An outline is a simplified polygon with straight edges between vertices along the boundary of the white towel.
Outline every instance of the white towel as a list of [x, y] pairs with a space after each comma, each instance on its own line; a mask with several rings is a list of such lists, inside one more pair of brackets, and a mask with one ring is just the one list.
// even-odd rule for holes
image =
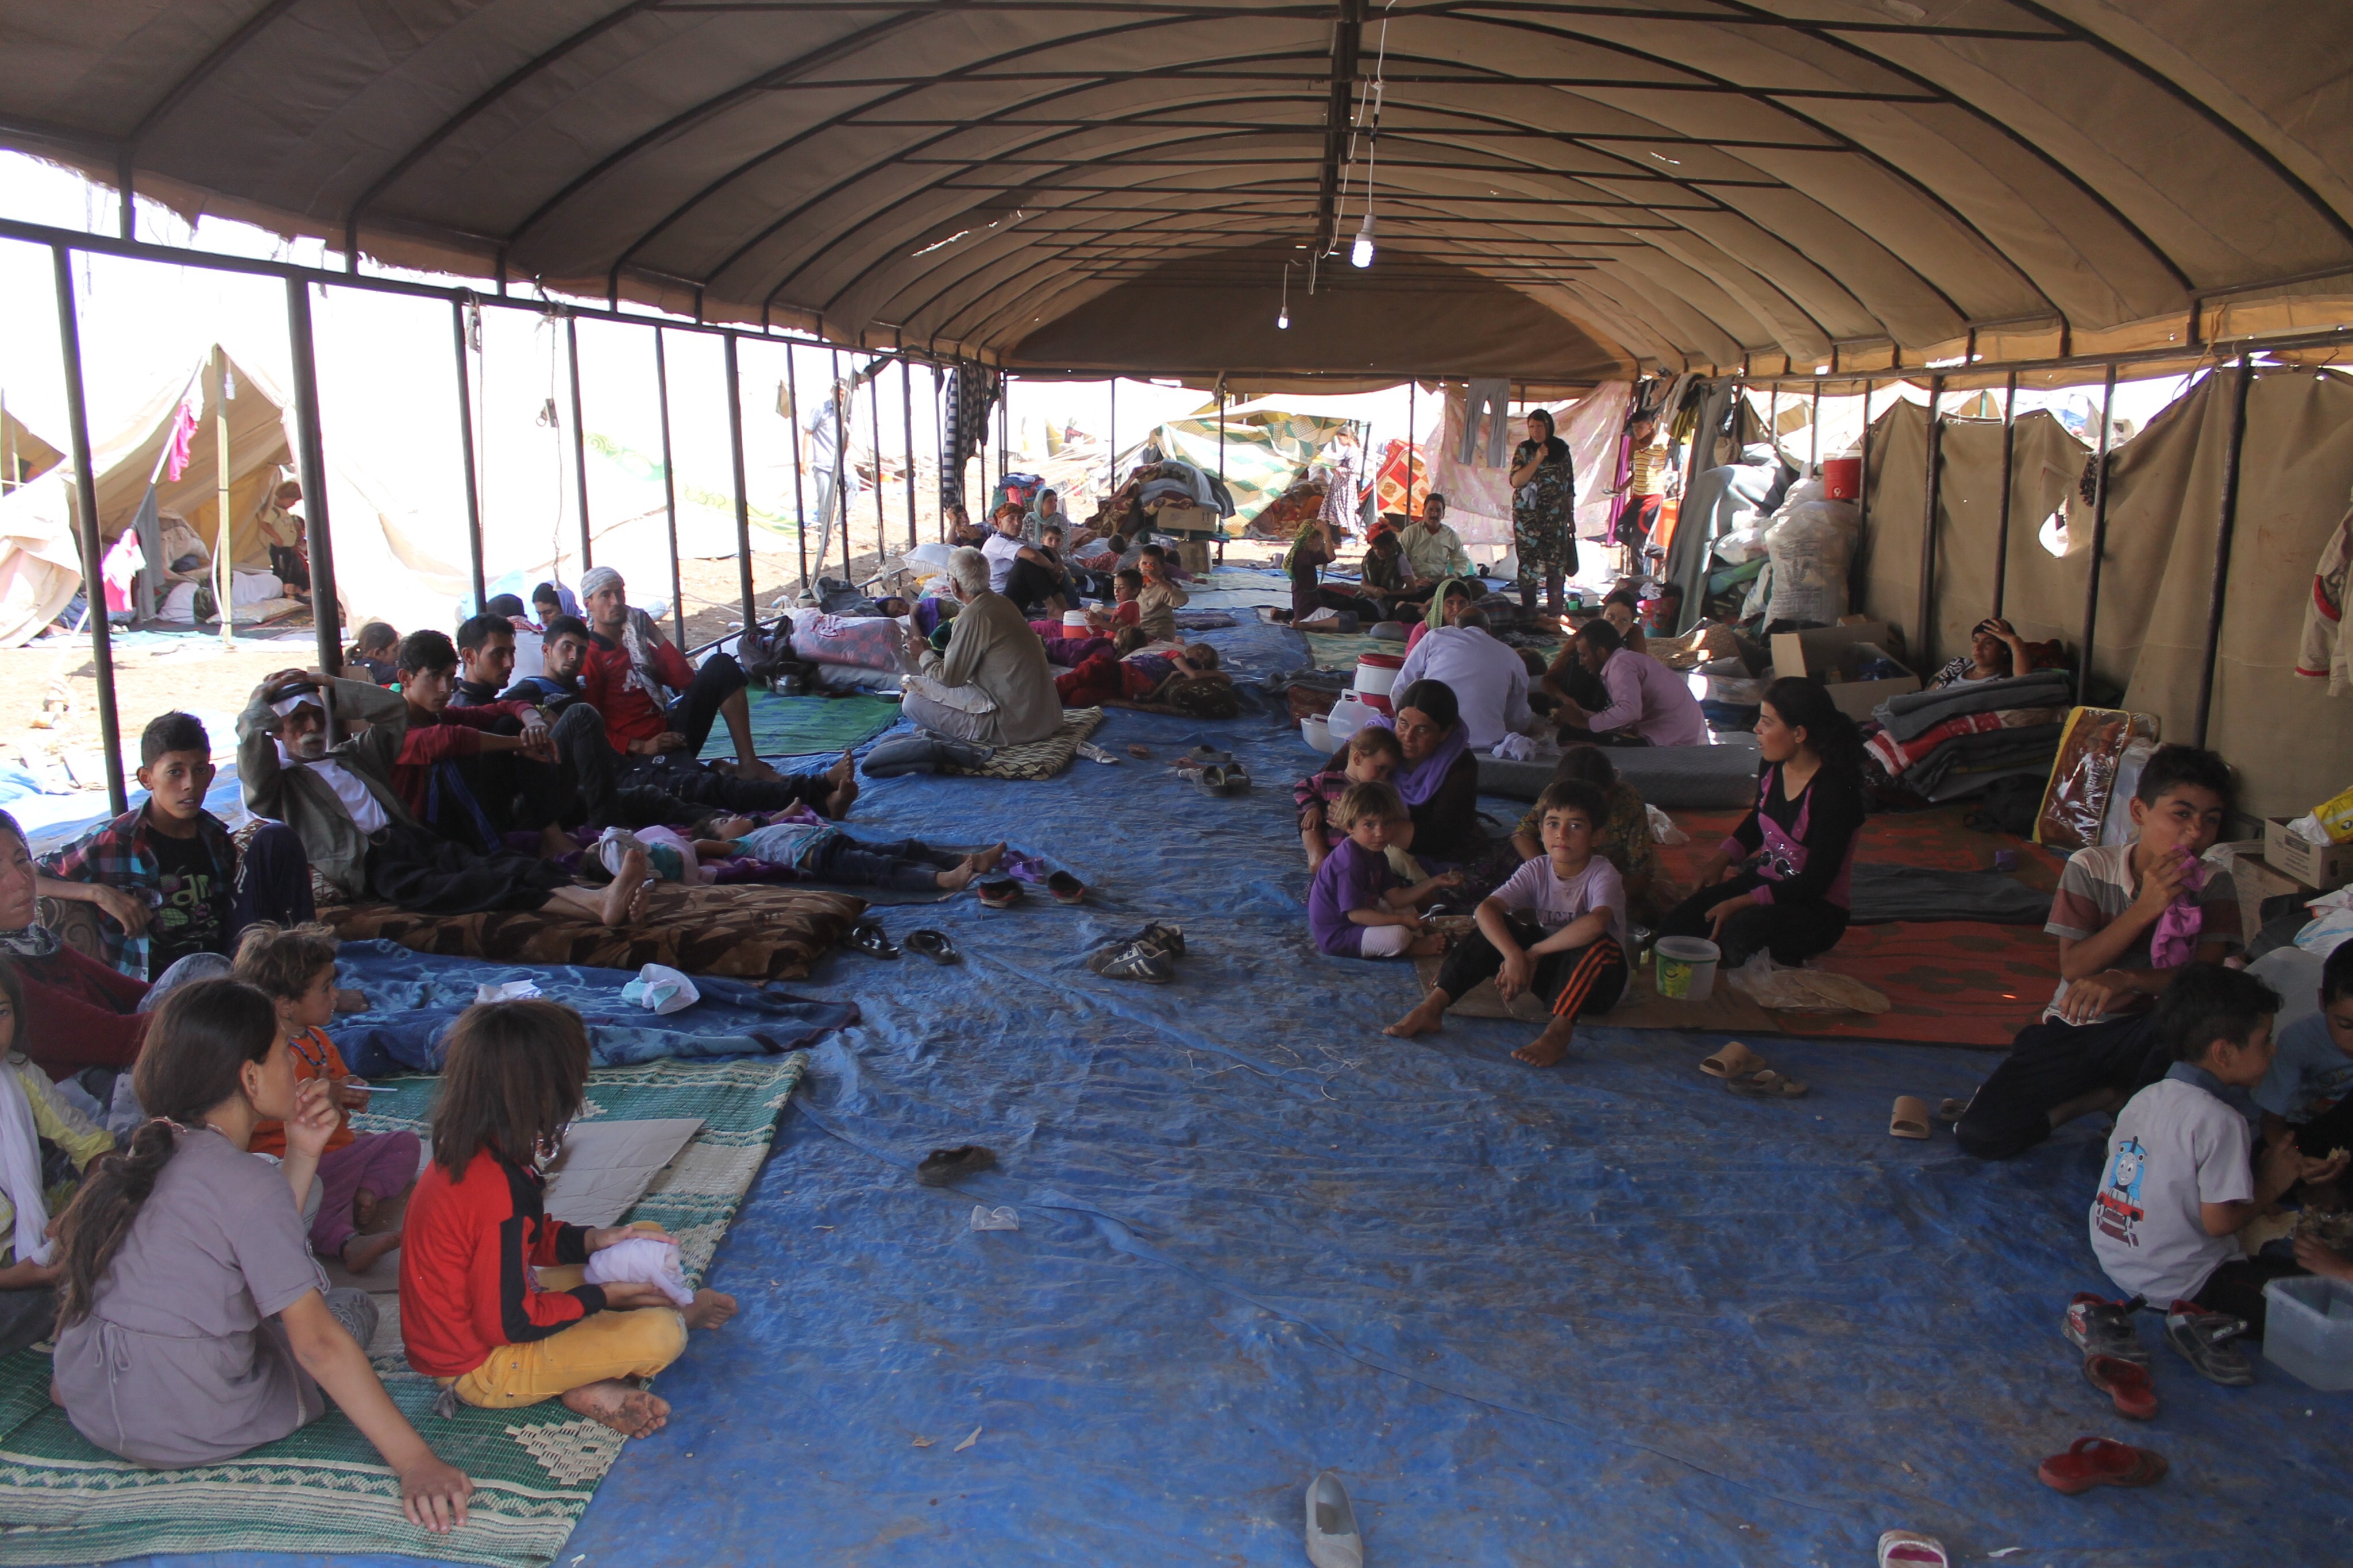
[[47, 1264], [50, 1259], [52, 1243], [47, 1234], [48, 1219], [43, 1197], [38, 1135], [29, 1100], [14, 1065], [0, 1061], [0, 1189], [5, 1191], [14, 1207], [14, 1256], [17, 1261]]
[[644, 1283], [659, 1286], [681, 1309], [693, 1304], [694, 1293], [684, 1284], [678, 1245], [674, 1241], [656, 1237], [634, 1237], [616, 1243], [591, 1255], [584, 1273], [584, 1281], [590, 1284]]

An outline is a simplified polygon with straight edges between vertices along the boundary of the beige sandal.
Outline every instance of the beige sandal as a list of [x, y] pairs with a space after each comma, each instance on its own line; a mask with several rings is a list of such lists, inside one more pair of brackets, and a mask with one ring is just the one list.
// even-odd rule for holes
[[1732, 1041], [1700, 1064], [1701, 1070], [1712, 1077], [1725, 1079], [1752, 1073], [1764, 1069], [1767, 1065], [1765, 1059], [1752, 1051], [1741, 1042]]
[[1889, 1129], [1890, 1135], [1905, 1139], [1926, 1140], [1932, 1136], [1931, 1112], [1926, 1101], [1915, 1096], [1905, 1095], [1896, 1098], [1894, 1104]]

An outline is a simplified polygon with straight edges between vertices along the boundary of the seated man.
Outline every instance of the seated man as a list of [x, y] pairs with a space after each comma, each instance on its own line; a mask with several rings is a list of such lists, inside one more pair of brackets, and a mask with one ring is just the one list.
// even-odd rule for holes
[[2080, 849], [2066, 862], [2045, 931], [2057, 938], [2061, 981], [2041, 1020], [2019, 1032], [2011, 1051], [1978, 1090], [1956, 1125], [1956, 1141], [1965, 1152], [1987, 1159], [2009, 1159], [2035, 1145], [2073, 1117], [2119, 1109], [2131, 1095], [2165, 1076], [2172, 1060], [2151, 1023], [2150, 1011], [2186, 963], [2218, 963], [2241, 945], [2241, 920], [2233, 879], [2200, 858], [2217, 839], [2230, 803], [2229, 766], [2213, 752], [2179, 744], [2160, 746], [2149, 758], [2128, 809], [2136, 837], [2125, 844]]
[[487, 611], [460, 624], [454, 639], [459, 660], [458, 678], [448, 705], [459, 709], [495, 704], [511, 681], [516, 662], [517, 636], [512, 623], [502, 615]]
[[1528, 670], [1519, 653], [1491, 636], [1484, 615], [1474, 609], [1464, 612], [1454, 624], [1430, 631], [1409, 651], [1397, 677], [1396, 689], [1400, 690], [1425, 678], [1444, 681], [1457, 695], [1461, 720], [1468, 728], [1470, 747], [1489, 750], [1509, 733], [1527, 732], [1536, 721], [1528, 703]]
[[540, 634], [541, 668], [536, 674], [521, 676], [497, 694], [499, 700], [525, 702], [552, 716], [586, 701], [578, 681], [592, 641], [586, 625], [576, 617], [558, 614]]
[[251, 837], [241, 858], [226, 825], [205, 808], [204, 800], [216, 774], [207, 731], [195, 716], [175, 710], [150, 721], [142, 736], [138, 784], [150, 794], [145, 803], [37, 859], [41, 896], [93, 904], [109, 918], [98, 927], [104, 959], [122, 973], [144, 982], [158, 979], [176, 962], [195, 952], [233, 955], [238, 934], [259, 921], [293, 926], [315, 918], [310, 874], [300, 837], [281, 823], [263, 823]]
[[[458, 708], [451, 700], [458, 681], [459, 656], [448, 637], [425, 629], [403, 638], [396, 662], [406, 713], [406, 730], [391, 768], [392, 783], [415, 817], [451, 841], [485, 852], [497, 851], [510, 830], [540, 834], [543, 858], [570, 854], [576, 846], [562, 832], [561, 819], [576, 794], [576, 783], [565, 767], [544, 718], [530, 705], [497, 700]], [[512, 646], [512, 631], [495, 617], [477, 616], [470, 626], [490, 622], [492, 637]], [[565, 718], [576, 725], [586, 710], [576, 709]]]
[[961, 547], [949, 554], [948, 591], [962, 605], [952, 620], [944, 651], [934, 650], [926, 637], [910, 626], [905, 657], [911, 671], [902, 679], [902, 712], [920, 727], [948, 738], [990, 745], [1013, 745], [1045, 739], [1060, 729], [1062, 708], [1043, 646], [1012, 601], [990, 589], [991, 563], [981, 552]]
[[[548, 860], [503, 852], [479, 854], [441, 837], [417, 821], [394, 784], [394, 770], [406, 742], [410, 709], [403, 696], [364, 683], [290, 668], [275, 673], [256, 689], [238, 721], [240, 783], [248, 809], [293, 828], [323, 881], [347, 900], [379, 898], [414, 912], [448, 916], [493, 910], [530, 910], [609, 925], [623, 925], [641, 915], [650, 875], [640, 849], [600, 896], [580, 887]], [[327, 744], [329, 702], [338, 726], [358, 729], [332, 748]]]
[[[610, 748], [618, 754], [621, 787], [652, 787], [694, 804], [741, 812], [779, 810], [804, 799], [821, 810], [836, 791], [826, 775], [783, 776], [757, 756], [751, 738], [746, 676], [734, 657], [713, 651], [699, 668], [691, 666], [648, 615], [628, 605], [625, 580], [610, 567], [593, 567], [582, 576], [591, 638], [580, 677], [581, 692], [601, 715]], [[716, 766], [697, 760], [716, 719], [723, 719], [737, 754], [733, 763]]]
[[[1698, 700], [1692, 695], [1686, 679], [1650, 656], [1627, 649], [1619, 630], [1608, 620], [1595, 619], [1580, 628], [1545, 677], [1542, 687], [1559, 700], [1553, 716], [1563, 724], [1562, 740], [1611, 744], [1707, 745], [1712, 740]], [[1567, 694], [1564, 677], [1572, 658], [1599, 679], [1610, 700], [1607, 708], [1591, 712]]]
[[1428, 592], [1448, 579], [1468, 579], [1476, 574], [1458, 532], [1444, 522], [1448, 504], [1444, 495], [1433, 492], [1425, 498], [1421, 517], [1406, 524], [1399, 540], [1409, 577], [1408, 587]]
[[990, 566], [990, 590], [1009, 599], [1015, 606], [1023, 608], [1040, 604], [1058, 616], [1069, 607], [1067, 581], [1060, 563], [1050, 552], [1023, 541], [1024, 514], [1018, 504], [1008, 502], [998, 509], [993, 520], [996, 531], [982, 548]]

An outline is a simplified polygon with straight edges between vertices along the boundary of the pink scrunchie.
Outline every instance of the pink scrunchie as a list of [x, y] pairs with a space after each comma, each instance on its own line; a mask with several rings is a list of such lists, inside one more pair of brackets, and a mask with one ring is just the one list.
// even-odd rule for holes
[[2181, 890], [2161, 913], [2151, 932], [2150, 945], [2153, 966], [2161, 969], [2176, 968], [2195, 956], [2203, 923], [2200, 897], [2207, 880], [2209, 868], [2203, 860], [2192, 858], [2184, 869]]

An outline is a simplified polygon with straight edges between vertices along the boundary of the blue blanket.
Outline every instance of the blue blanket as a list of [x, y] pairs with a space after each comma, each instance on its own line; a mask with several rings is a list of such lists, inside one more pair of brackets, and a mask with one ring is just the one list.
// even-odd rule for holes
[[702, 1000], [681, 1012], [662, 1016], [620, 998], [622, 987], [637, 977], [633, 972], [590, 967], [501, 965], [476, 959], [417, 953], [385, 940], [343, 943], [339, 958], [339, 984], [365, 993], [369, 1009], [340, 1018], [331, 1031], [349, 1068], [362, 1078], [400, 1070], [439, 1071], [444, 1062], [448, 1029], [475, 998], [477, 986], [529, 979], [544, 998], [574, 1007], [586, 1019], [596, 1066], [629, 1066], [663, 1058], [706, 1059], [786, 1052], [809, 1045], [827, 1033], [859, 1020], [857, 1005], [813, 1000], [721, 977], [695, 976]]

